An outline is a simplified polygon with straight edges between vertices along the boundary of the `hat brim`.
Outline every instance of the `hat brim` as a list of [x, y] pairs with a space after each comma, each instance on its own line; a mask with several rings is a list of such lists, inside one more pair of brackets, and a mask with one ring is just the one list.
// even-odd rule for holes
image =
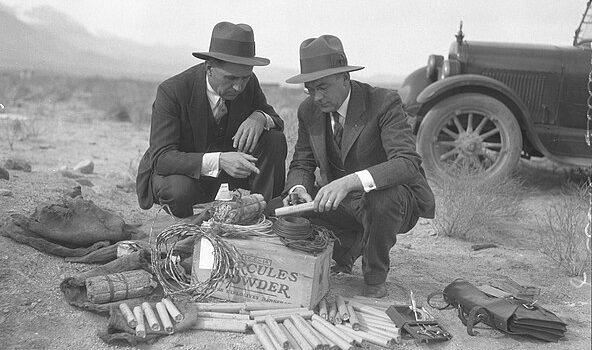
[[216, 52], [193, 52], [192, 55], [197, 58], [205, 60], [213, 58], [227, 62], [244, 65], [255, 66], [265, 66], [270, 64], [270, 60], [266, 58], [256, 57], [247, 57], [237, 56]]
[[344, 67], [339, 67], [327, 69], [309, 73], [301, 74], [294, 76], [290, 78], [285, 81], [286, 83], [295, 84], [299, 84], [308, 82], [323, 78], [330, 75], [346, 72], [357, 71], [365, 68], [361, 66], [342, 66]]

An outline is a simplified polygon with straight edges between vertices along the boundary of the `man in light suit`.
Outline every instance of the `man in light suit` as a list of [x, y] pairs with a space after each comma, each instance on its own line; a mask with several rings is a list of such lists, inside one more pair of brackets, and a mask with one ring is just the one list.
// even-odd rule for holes
[[[426, 180], [420, 157], [415, 150], [415, 141], [399, 96], [395, 91], [375, 87], [349, 79], [349, 72], [364, 68], [348, 65], [341, 41], [333, 35], [325, 35], [306, 40], [300, 45], [300, 58], [301, 74], [288, 79], [288, 83], [303, 83], [309, 97], [302, 102], [298, 111], [298, 137], [286, 182], [283, 205], [289, 205], [291, 200], [314, 202], [313, 220], [332, 229], [340, 240], [335, 243], [333, 258], [338, 264], [332, 267], [333, 272], [351, 273], [354, 261], [361, 255], [365, 285], [363, 295], [370, 297], [383, 297], [387, 294], [386, 281], [390, 265], [389, 252], [396, 242], [396, 234], [406, 232], [414, 227], [419, 217], [433, 218], [435, 209], [434, 196]], [[320, 169], [319, 190], [315, 183], [315, 169]]]
[[136, 184], [140, 208], [149, 209], [155, 203], [168, 206], [173, 215], [184, 218], [193, 214], [193, 204], [213, 201], [221, 183], [229, 183], [231, 189], [242, 188], [261, 194], [268, 200], [280, 194], [284, 186], [285, 176], [285, 160], [287, 149], [282, 120], [268, 103], [252, 70], [254, 66], [266, 66], [270, 60], [256, 56], [253, 30], [249, 25], [220, 22], [213, 28], [209, 52], [194, 52], [194, 56], [206, 61], [164, 81], [158, 88], [152, 111], [150, 144], [139, 165]]

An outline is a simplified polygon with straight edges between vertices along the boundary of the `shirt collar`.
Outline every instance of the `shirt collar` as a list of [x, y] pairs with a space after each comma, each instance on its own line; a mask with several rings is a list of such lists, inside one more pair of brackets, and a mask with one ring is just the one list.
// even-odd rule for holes
[[214, 109], [217, 104], [218, 101], [221, 97], [213, 88], [210, 83], [209, 80], [208, 76], [206, 74], [207, 95], [210, 106], [212, 110]]
[[337, 111], [341, 116], [341, 118], [342, 116], [345, 120], [347, 112], [350, 99], [351, 95], [351, 87], [350, 90], [346, 98], [342, 104]]

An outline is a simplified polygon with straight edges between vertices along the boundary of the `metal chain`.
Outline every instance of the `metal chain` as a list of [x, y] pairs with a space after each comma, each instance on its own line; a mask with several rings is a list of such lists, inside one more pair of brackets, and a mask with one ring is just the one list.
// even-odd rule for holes
[[[584, 234], [586, 238], [586, 248], [590, 253], [590, 246], [592, 226], [592, 182], [591, 178], [592, 168], [592, 164], [589, 169], [587, 181], [587, 190], [588, 202], [587, 223], [584, 230]], [[591, 69], [588, 76], [587, 91], [588, 89], [586, 122], [586, 129], [585, 140], [588, 147], [591, 147], [591, 132], [592, 110], [592, 54], [591, 52], [590, 67]], [[583, 272], [583, 279], [574, 278], [570, 282], [574, 287], [579, 288], [585, 285], [591, 286], [591, 282], [589, 281], [586, 272]]]

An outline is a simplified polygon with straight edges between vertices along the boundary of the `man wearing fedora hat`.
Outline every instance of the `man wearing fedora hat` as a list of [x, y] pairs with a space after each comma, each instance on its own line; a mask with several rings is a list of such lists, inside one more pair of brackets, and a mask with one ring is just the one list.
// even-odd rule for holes
[[150, 144], [139, 165], [136, 184], [140, 208], [149, 209], [155, 203], [168, 206], [173, 215], [184, 218], [193, 214], [193, 204], [213, 201], [221, 183], [229, 183], [231, 188], [244, 188], [263, 195], [267, 200], [280, 194], [284, 186], [285, 160], [287, 149], [282, 120], [268, 103], [252, 70], [254, 66], [264, 66], [269, 64], [269, 60], [255, 56], [255, 43], [252, 29], [249, 25], [220, 22], [213, 28], [209, 52], [193, 52], [194, 56], [206, 61], [164, 81], [159, 86], [152, 110]]
[[[396, 241], [396, 234], [406, 232], [414, 227], [419, 217], [433, 218], [435, 209], [434, 196], [426, 180], [420, 157], [415, 150], [415, 141], [399, 96], [395, 91], [375, 87], [350, 79], [349, 73], [364, 68], [349, 65], [340, 40], [331, 34], [305, 40], [300, 47], [300, 59], [301, 73], [285, 81], [296, 84], [303, 83], [309, 96], [298, 108], [298, 137], [286, 182], [283, 205], [290, 205], [292, 201], [314, 201], [314, 211], [311, 215], [311, 221], [331, 228], [339, 238], [334, 247], [333, 257], [337, 264], [331, 268], [333, 272], [351, 273], [354, 261], [361, 255], [365, 285], [363, 295], [370, 297], [382, 297], [387, 294], [386, 281], [390, 264], [389, 253]], [[319, 167], [318, 192], [315, 184], [315, 169]]]

